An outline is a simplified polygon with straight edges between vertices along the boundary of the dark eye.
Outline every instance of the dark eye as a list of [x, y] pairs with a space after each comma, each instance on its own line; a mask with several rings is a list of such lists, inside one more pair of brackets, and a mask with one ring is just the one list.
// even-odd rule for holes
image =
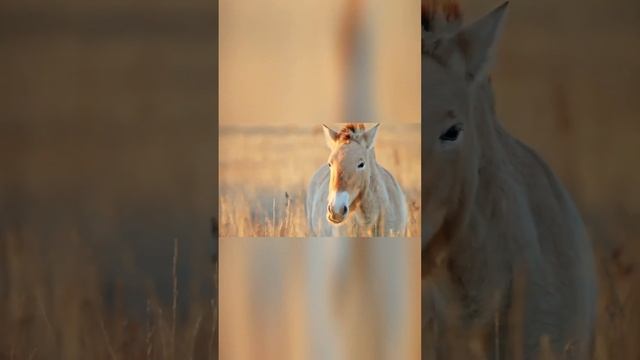
[[359, 162], [357, 166], [359, 168], [364, 168], [365, 164], [364, 162]]
[[442, 141], [456, 141], [459, 135], [462, 130], [462, 127], [459, 123], [448, 128], [445, 132], [440, 135], [439, 139]]
[[331, 167], [331, 163], [327, 163], [328, 167]]

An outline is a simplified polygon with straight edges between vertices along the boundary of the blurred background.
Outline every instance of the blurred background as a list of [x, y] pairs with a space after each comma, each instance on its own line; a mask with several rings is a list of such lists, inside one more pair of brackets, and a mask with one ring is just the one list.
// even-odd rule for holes
[[420, 31], [409, 24], [419, 24], [419, 1], [391, 2], [378, 0], [284, 1], [268, 0], [257, 2], [220, 0], [220, 126], [261, 124], [274, 126], [295, 124], [318, 125], [322, 123], [361, 122], [404, 123], [420, 123], [420, 110], [419, 55]]
[[[193, 0], [176, 2], [138, 1], [5, 1], [0, 4], [0, 143], [0, 359], [190, 358], [216, 358], [217, 337], [212, 329], [216, 315], [210, 300], [215, 299], [214, 254], [211, 219], [217, 209], [217, 3], [210, 1]], [[174, 239], [179, 239], [174, 277]], [[174, 278], [178, 294], [174, 312]]]
[[225, 359], [417, 359], [420, 355], [419, 240], [400, 238], [222, 238], [220, 242], [220, 358]]

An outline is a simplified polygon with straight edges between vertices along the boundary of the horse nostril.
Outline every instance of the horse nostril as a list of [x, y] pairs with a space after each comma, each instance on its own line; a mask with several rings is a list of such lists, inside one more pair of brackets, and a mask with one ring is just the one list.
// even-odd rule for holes
[[344, 207], [343, 205], [343, 215], [347, 213], [348, 209], [349, 208], [345, 205]]
[[329, 212], [333, 212], [331, 210], [331, 206], [329, 203], [327, 206], [327, 211]]

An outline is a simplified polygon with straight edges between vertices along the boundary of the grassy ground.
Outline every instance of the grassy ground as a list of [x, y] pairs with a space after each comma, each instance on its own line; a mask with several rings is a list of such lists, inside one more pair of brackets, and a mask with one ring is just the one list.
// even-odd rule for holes
[[[25, 233], [4, 234], [0, 239], [0, 285], [0, 359], [218, 359], [217, 321], [218, 312], [216, 299], [190, 296], [179, 291], [185, 284], [179, 284], [177, 272], [179, 247], [178, 240], [174, 242], [174, 255], [171, 263], [166, 263], [166, 274], [172, 285], [172, 293], [169, 302], [160, 299], [151, 287], [136, 290], [146, 297], [146, 308], [136, 315], [127, 307], [126, 285], [121, 280], [111, 292], [104, 290], [110, 287], [107, 279], [96, 264], [97, 256], [72, 234], [52, 238], [63, 244], [47, 254], [36, 247], [34, 240]], [[188, 303], [187, 311], [180, 311]]]

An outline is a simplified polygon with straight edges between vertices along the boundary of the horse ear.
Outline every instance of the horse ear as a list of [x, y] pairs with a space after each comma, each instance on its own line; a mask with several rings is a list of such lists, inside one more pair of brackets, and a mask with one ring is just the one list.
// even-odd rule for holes
[[323, 124], [323, 130], [325, 137], [326, 143], [329, 148], [332, 149], [337, 138], [338, 134], [337, 132], [331, 129], [326, 125]]
[[509, 3], [508, 1], [503, 4], [488, 14], [463, 29], [456, 35], [456, 39], [463, 53], [466, 64], [466, 74], [471, 82], [475, 82], [485, 77], [491, 65], [492, 58], [495, 51], [496, 44], [502, 30], [507, 7]]
[[366, 146], [367, 150], [371, 149], [374, 147], [377, 131], [380, 124], [378, 123], [370, 129], [368, 130], [363, 134], [364, 142]]

